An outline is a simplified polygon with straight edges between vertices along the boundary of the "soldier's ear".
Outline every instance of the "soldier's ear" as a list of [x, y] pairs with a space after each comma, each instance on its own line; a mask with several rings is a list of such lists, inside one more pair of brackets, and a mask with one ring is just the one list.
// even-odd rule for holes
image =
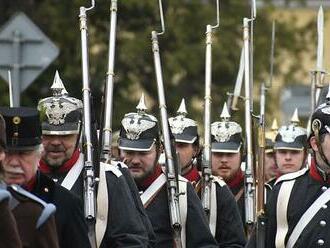
[[3, 149], [1, 149], [0, 152], [0, 161], [3, 161], [5, 157], [5, 153]]
[[317, 142], [315, 136], [312, 136], [309, 141], [310, 143], [311, 148], [315, 151], [319, 151], [318, 150]]

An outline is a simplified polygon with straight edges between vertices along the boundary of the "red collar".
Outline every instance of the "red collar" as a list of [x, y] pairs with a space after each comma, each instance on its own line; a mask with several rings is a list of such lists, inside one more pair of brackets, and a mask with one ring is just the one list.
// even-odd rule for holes
[[230, 189], [231, 188], [235, 188], [240, 185], [243, 180], [244, 180], [244, 176], [242, 171], [240, 168], [239, 170], [235, 176], [235, 177], [228, 181], [226, 181], [226, 182]]
[[141, 190], [146, 190], [159, 176], [163, 173], [160, 165], [158, 163], [155, 168], [153, 174], [152, 174], [141, 183], [140, 184], [138, 188]]
[[197, 183], [201, 178], [201, 177], [196, 167], [194, 166], [185, 174], [181, 176], [185, 177], [188, 181]]
[[59, 173], [65, 173], [69, 171], [74, 165], [77, 161], [80, 155], [80, 150], [78, 149], [76, 149], [69, 160], [64, 163], [63, 165], [58, 168], [55, 169], [49, 166], [45, 161], [41, 160], [39, 162], [39, 167], [40, 171], [46, 174], [53, 172], [55, 170]]
[[24, 189], [30, 192], [33, 190], [36, 184], [36, 177], [37, 179], [36, 174], [27, 184], [23, 186]]
[[[310, 171], [309, 173], [312, 178], [317, 181], [323, 183], [325, 182], [323, 178], [320, 174], [316, 166], [316, 164], [315, 159], [312, 159], [311, 162]], [[330, 184], [330, 177], [327, 181], [328, 184]]]

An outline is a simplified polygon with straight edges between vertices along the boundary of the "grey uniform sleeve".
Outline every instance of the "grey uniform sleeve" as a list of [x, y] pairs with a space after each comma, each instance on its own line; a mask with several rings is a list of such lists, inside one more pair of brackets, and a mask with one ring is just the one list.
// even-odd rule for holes
[[246, 243], [243, 225], [237, 204], [233, 195], [230, 190], [226, 185], [222, 187], [217, 184], [217, 216], [216, 239], [219, 244], [219, 247], [231, 247], [233, 248], [244, 247], [245, 243]]
[[207, 247], [209, 248], [214, 247], [218, 247], [217, 243], [213, 237], [210, 231], [206, 218], [204, 211], [201, 204], [200, 200], [194, 190], [192, 185], [189, 183], [187, 183], [187, 200], [188, 202], [187, 207], [188, 207], [187, 211], [186, 232], [186, 240], [187, 248], [193, 248], [197, 247], [202, 248]]
[[123, 176], [117, 177], [111, 173], [107, 173], [106, 177], [107, 181], [109, 206], [108, 224], [104, 238], [101, 247], [123, 247], [127, 248], [134, 247], [148, 247], [149, 243], [147, 231], [141, 219], [137, 208], [132, 197], [130, 190]]

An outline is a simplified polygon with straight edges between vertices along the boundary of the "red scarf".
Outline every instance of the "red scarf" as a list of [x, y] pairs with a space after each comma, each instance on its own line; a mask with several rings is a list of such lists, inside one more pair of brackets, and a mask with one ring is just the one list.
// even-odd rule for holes
[[244, 177], [243, 173], [241, 169], [239, 169], [239, 170], [235, 176], [235, 177], [230, 180], [226, 182], [230, 189], [231, 188], [235, 188], [239, 186], [244, 179]]
[[151, 175], [147, 178], [139, 185], [139, 189], [144, 190], [148, 188], [159, 176], [163, 173], [160, 165], [158, 165], [160, 164], [156, 165], [155, 169], [152, 175]]
[[201, 178], [201, 177], [196, 167], [194, 166], [184, 175], [182, 176], [185, 177], [188, 181], [197, 183]]
[[[63, 165], [58, 168], [55, 169], [57, 173], [65, 173], [69, 171], [74, 165], [77, 161], [80, 155], [80, 150], [78, 149], [76, 149], [69, 160], [64, 163]], [[54, 171], [54, 168], [53, 168], [47, 164], [46, 163], [45, 161], [41, 160], [39, 162], [39, 170], [44, 173], [47, 174], [52, 173], [50, 172]]]
[[[323, 178], [320, 174], [316, 166], [315, 158], [311, 160], [310, 172], [309, 172], [311, 177], [315, 180], [319, 182], [324, 183], [324, 179]], [[330, 184], [330, 177], [327, 181], [328, 184]]]

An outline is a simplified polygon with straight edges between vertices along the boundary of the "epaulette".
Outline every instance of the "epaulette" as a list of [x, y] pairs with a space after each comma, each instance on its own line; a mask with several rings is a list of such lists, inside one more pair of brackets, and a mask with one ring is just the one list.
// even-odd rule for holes
[[213, 182], [217, 183], [218, 185], [222, 187], [226, 185], [225, 181], [220, 177], [214, 176], [212, 178]]
[[11, 194], [6, 190], [2, 189], [0, 189], [0, 202], [5, 201], [3, 200], [7, 200], [11, 198]]
[[38, 219], [36, 226], [37, 229], [43, 225], [51, 216], [55, 213], [56, 209], [55, 205], [51, 204], [49, 204], [45, 202], [39, 198], [25, 190], [19, 186], [15, 185], [10, 185], [12, 186], [7, 186], [11, 189], [20, 195], [24, 196], [24, 197], [28, 198], [33, 201], [42, 205], [43, 209], [41, 214]]
[[298, 171], [286, 174], [283, 175], [278, 178], [275, 183], [274, 186], [281, 182], [286, 181], [294, 180], [295, 179], [302, 176], [308, 172], [309, 170], [309, 168], [304, 168]]
[[102, 163], [105, 169], [105, 172], [111, 172], [118, 178], [123, 175], [122, 174], [121, 172], [118, 168], [118, 163], [120, 163], [116, 161], [112, 161], [111, 164], [106, 163], [102, 162], [100, 162], [101, 165]]

